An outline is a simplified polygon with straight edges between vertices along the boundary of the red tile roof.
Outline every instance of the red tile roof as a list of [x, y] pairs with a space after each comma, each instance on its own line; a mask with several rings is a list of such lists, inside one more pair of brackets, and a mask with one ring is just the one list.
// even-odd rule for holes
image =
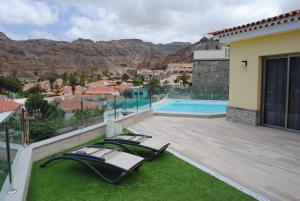
[[104, 86], [102, 87], [89, 87], [85, 92], [86, 94], [95, 95], [110, 95], [114, 92], [116, 92], [116, 90], [112, 88]]
[[[73, 111], [76, 110], [81, 109], [81, 100], [79, 99], [68, 99], [70, 100], [66, 100], [60, 103], [59, 106], [61, 109], [67, 112], [69, 111]], [[83, 101], [83, 108], [90, 108], [97, 107], [97, 103], [90, 101]]]
[[279, 19], [282, 19], [287, 18], [291, 16], [300, 16], [300, 9], [298, 9], [287, 13], [281, 14], [277, 16], [272, 17], [265, 19], [264, 19], [254, 22], [242, 25], [230, 28], [225, 29], [212, 32], [208, 33], [215, 36], [221, 34], [227, 33], [228, 32], [235, 31], [246, 28], [256, 26], [262, 24], [266, 22], [270, 22], [275, 21]]
[[8, 101], [0, 101], [0, 112], [4, 112], [13, 111], [17, 109], [22, 105], [14, 101], [6, 100]]

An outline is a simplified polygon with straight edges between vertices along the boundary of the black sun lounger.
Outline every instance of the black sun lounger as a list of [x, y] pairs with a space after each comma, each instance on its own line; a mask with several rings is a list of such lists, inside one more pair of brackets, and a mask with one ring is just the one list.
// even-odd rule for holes
[[[130, 134], [120, 134], [110, 138], [106, 138], [104, 141], [107, 143], [119, 144], [124, 145], [131, 145], [144, 148], [148, 150], [152, 151], [152, 154], [145, 159], [149, 161], [151, 160], [155, 157], [163, 153], [170, 144], [171, 143], [167, 143], [161, 142], [152, 138], [152, 136], [145, 135], [133, 133], [128, 133]], [[132, 149], [130, 153], [134, 152], [133, 151]]]
[[[69, 152], [66, 152], [61, 156], [54, 157], [45, 162], [39, 167], [46, 167], [50, 163], [54, 161], [61, 160], [72, 160], [80, 163], [88, 167], [94, 172], [103, 180], [110, 183], [115, 184], [119, 183], [125, 176], [134, 170], [136, 171], [143, 164], [144, 158], [128, 153], [118, 150], [120, 149], [106, 147], [103, 145], [99, 146], [99, 145], [95, 146], [87, 146], [79, 148]], [[116, 169], [121, 174], [114, 179], [110, 179], [102, 174], [97, 168], [96, 170], [95, 164], [99, 164]]]

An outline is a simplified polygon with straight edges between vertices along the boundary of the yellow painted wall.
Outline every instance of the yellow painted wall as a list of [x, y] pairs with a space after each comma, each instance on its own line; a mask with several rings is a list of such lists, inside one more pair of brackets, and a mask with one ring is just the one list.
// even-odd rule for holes
[[[261, 93], [262, 71], [262, 58], [265, 56], [281, 55], [293, 53], [300, 53], [300, 30], [290, 32], [277, 34], [256, 38], [235, 42], [231, 42], [230, 62], [229, 95], [229, 106], [241, 108], [245, 109], [260, 110]], [[247, 67], [242, 67], [241, 62], [244, 58], [248, 63]]]

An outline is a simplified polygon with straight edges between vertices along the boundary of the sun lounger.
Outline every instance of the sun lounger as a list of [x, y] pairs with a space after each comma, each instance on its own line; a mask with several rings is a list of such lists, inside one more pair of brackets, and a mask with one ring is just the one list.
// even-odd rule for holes
[[[50, 163], [54, 161], [61, 160], [72, 160], [80, 163], [88, 167], [94, 172], [103, 180], [110, 183], [115, 184], [119, 183], [124, 177], [134, 170], [136, 171], [143, 164], [144, 158], [128, 153], [119, 150], [119, 149], [107, 147], [104, 145], [98, 145], [97, 146], [91, 145], [93, 146], [87, 146], [79, 148], [69, 152], [65, 152], [62, 156], [58, 156], [50, 159], [41, 165], [40, 167], [46, 167]], [[116, 169], [120, 174], [115, 179], [111, 179], [103, 175], [94, 165], [99, 164]]]
[[[163, 153], [165, 150], [170, 144], [171, 143], [167, 143], [161, 142], [152, 138], [152, 136], [145, 135], [133, 133], [128, 133], [130, 134], [120, 134], [110, 138], [106, 138], [104, 141], [107, 143], [111, 143], [125, 145], [131, 145], [144, 148], [148, 150], [152, 151], [152, 154], [145, 159], [147, 160], [151, 160], [155, 157]], [[130, 154], [134, 151], [130, 149], [131, 150]]]

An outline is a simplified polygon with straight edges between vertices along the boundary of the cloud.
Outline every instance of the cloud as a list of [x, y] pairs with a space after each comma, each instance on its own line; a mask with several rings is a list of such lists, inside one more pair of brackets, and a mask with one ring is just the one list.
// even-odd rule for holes
[[[96, 41], [101, 40], [109, 40], [127, 38], [136, 38], [157, 43], [165, 43], [175, 41], [186, 41], [195, 42], [205, 35], [209, 32], [254, 21], [296, 9], [300, 7], [300, 0], [216, 0], [212, 1], [202, 0], [190, 0], [186, 1], [178, 0], [76, 0], [54, 0], [50, 1], [18, 0], [11, 0], [4, 3], [0, 1], [0, 23], [5, 24], [22, 24], [30, 23], [33, 27], [25, 33], [29, 37], [37, 37], [58, 38], [62, 40], [73, 40], [79, 38], [89, 38]], [[23, 35], [18, 29], [16, 35]], [[12, 30], [6, 27], [11, 32]]]
[[204, 35], [211, 31], [254, 21], [264, 18], [272, 16], [295, 9], [299, 2], [298, 0], [291, 0], [287, 1], [281, 0], [220, 0], [215, 0], [214, 2], [203, 0], [191, 0], [187, 1], [177, 0], [129, 0], [125, 1], [109, 0], [91, 1], [93, 0], [62, 0], [60, 5], [65, 8], [72, 3], [72, 6], [77, 8], [80, 12], [81, 16], [74, 17], [71, 21], [71, 26], [65, 33], [67, 38], [72, 39], [79, 37], [88, 38], [95, 40], [107, 40], [123, 38], [140, 38], [144, 40], [153, 42], [190, 41], [194, 42], [200, 39]]
[[0, 6], [0, 23], [12, 25], [17, 24], [26, 24], [38, 26], [42, 26], [54, 23], [58, 21], [58, 10], [55, 6], [51, 6], [45, 2], [32, 0], [9, 0], [5, 1], [1, 1]]

